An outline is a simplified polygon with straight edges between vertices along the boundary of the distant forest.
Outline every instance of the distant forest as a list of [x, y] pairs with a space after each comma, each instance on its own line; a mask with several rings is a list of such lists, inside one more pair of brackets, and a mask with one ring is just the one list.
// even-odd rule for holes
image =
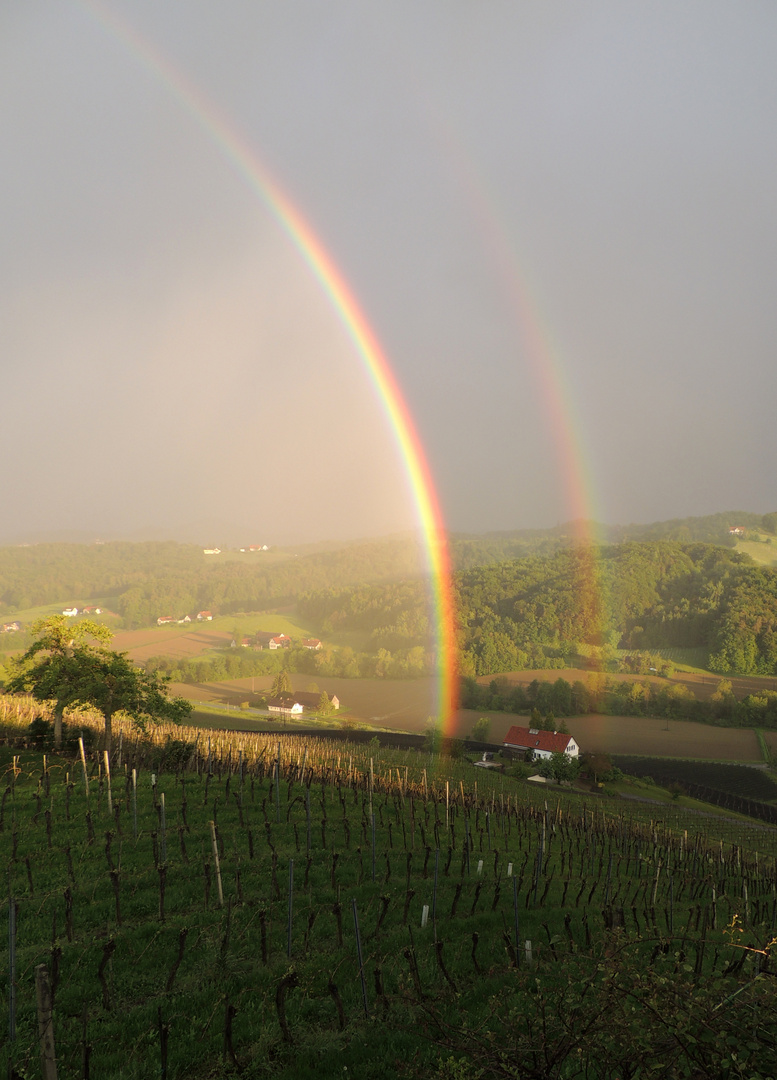
[[[607, 541], [592, 548], [578, 545], [571, 527], [475, 537], [453, 537], [451, 543], [461, 666], [464, 676], [481, 676], [528, 668], [564, 667], [580, 652], [609, 661], [620, 648], [644, 654], [671, 647], [704, 647], [714, 672], [777, 674], [777, 570], [756, 566], [749, 557], [734, 551], [730, 527], [775, 535], [777, 514], [757, 515], [740, 512], [654, 524], [599, 530]], [[339, 631], [358, 631], [391, 676], [427, 671], [430, 634], [428, 599], [417, 540], [406, 537], [339, 546], [326, 551], [253, 553], [206, 557], [199, 547], [174, 543], [53, 544], [0, 548], [0, 619], [43, 604], [83, 604], [105, 597], [128, 629], [152, 625], [160, 615], [183, 616], [206, 608], [223, 615], [291, 605], [324, 638]], [[9, 633], [1, 647], [19, 648]]]

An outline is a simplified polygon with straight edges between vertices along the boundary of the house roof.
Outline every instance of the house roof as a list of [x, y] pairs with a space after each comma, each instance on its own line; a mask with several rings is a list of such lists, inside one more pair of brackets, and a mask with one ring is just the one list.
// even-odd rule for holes
[[572, 739], [572, 735], [535, 729], [512, 726], [508, 732], [504, 741], [505, 746], [530, 749], [537, 749], [551, 753], [563, 753]]

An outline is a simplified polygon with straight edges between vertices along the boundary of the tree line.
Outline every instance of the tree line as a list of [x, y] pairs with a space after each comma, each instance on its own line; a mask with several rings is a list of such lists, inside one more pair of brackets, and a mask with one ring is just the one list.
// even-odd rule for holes
[[[462, 708], [532, 715], [533, 726], [548, 726], [558, 730], [563, 717], [593, 714], [624, 716], [647, 716], [688, 720], [720, 726], [777, 729], [777, 692], [767, 690], [745, 696], [742, 700], [736, 700], [730, 680], [721, 679], [709, 700], [698, 700], [686, 685], [673, 683], [664, 685], [647, 682], [617, 680], [599, 674], [592, 684], [560, 677], [553, 681], [534, 679], [529, 684], [516, 683], [505, 677], [495, 678], [486, 685], [467, 675], [461, 679], [460, 702]], [[546, 723], [537, 725], [540, 718]]]
[[[642, 653], [673, 647], [704, 647], [714, 671], [769, 675], [777, 672], [777, 574], [728, 547], [700, 542], [627, 540], [609, 545], [573, 545], [563, 529], [555, 536], [460, 538], [452, 542], [453, 557], [463, 567], [454, 573], [460, 669], [464, 675], [480, 676], [520, 669], [566, 667], [575, 656], [595, 654], [605, 669], [620, 648]], [[419, 572], [419, 548], [412, 536], [263, 561], [261, 556], [209, 562], [194, 545], [164, 544], [45, 545], [0, 549], [0, 609], [7, 616], [22, 606], [111, 595], [125, 628], [152, 625], [161, 613], [177, 616], [206, 609], [222, 614], [292, 605], [325, 638], [358, 631], [363, 651], [329, 650], [315, 662], [326, 667], [324, 674], [370, 677], [410, 677], [434, 670], [428, 585]], [[29, 644], [29, 639], [7, 633], [0, 646], [12, 651]], [[523, 545], [521, 558], [497, 559], [513, 543]], [[775, 514], [756, 519], [765, 529]], [[730, 517], [748, 523], [744, 514]]]

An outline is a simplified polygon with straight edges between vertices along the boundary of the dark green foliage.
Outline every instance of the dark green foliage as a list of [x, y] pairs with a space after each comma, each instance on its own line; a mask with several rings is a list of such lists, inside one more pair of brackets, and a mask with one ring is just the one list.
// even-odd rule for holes
[[463, 626], [463, 672], [476, 675], [533, 667], [563, 666], [579, 642], [600, 647], [606, 663], [609, 649], [616, 645], [644, 650], [657, 647], [706, 645], [712, 638], [723, 599], [742, 573], [750, 570], [747, 558], [723, 548], [701, 544], [641, 543], [627, 542], [614, 547], [566, 549], [548, 558], [534, 557], [468, 571], [457, 576], [457, 603]]
[[675, 782], [687, 787], [694, 784], [755, 800], [765, 801], [777, 800], [777, 784], [764, 770], [742, 765], [711, 762], [698, 762], [660, 758], [619, 756], [614, 759], [620, 769], [632, 775], [641, 776], [648, 772], [660, 786]]

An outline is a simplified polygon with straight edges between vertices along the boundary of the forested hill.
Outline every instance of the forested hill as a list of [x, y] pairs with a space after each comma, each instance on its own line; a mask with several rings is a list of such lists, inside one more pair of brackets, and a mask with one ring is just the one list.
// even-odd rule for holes
[[465, 570], [473, 567], [492, 564], [529, 555], [551, 555], [560, 550], [578, 545], [581, 535], [590, 536], [605, 544], [623, 543], [629, 541], [673, 541], [684, 544], [698, 542], [734, 548], [738, 538], [729, 531], [733, 528], [743, 529], [748, 536], [763, 533], [773, 536], [777, 533], [777, 512], [763, 515], [740, 511], [730, 511], [711, 515], [669, 520], [655, 523], [607, 526], [594, 522], [573, 522], [541, 530], [521, 530], [470, 536], [464, 535], [454, 536], [451, 545], [453, 562], [456, 569]]
[[336, 549], [297, 555], [294, 551], [281, 549], [265, 552], [227, 553], [207, 557], [199, 546], [170, 543], [47, 544], [0, 548], [0, 616], [9, 616], [18, 611], [53, 603], [81, 605], [98, 597], [110, 597], [126, 628], [150, 625], [161, 614], [179, 615], [206, 608], [225, 614], [239, 610], [258, 610], [291, 602], [302, 593], [326, 587], [344, 588], [352, 584], [407, 580], [419, 576], [424, 565], [416, 539], [405, 537], [346, 545]]
[[465, 674], [478, 675], [547, 665], [547, 660], [564, 659], [584, 646], [600, 648], [605, 656], [617, 647], [648, 651], [669, 646], [706, 646], [713, 670], [771, 674], [777, 672], [777, 571], [753, 566], [748, 557], [710, 544], [628, 543], [589, 550], [581, 548], [562, 551], [548, 558], [532, 557], [466, 571], [456, 576], [457, 606], [461, 622], [462, 667]]
[[[729, 514], [638, 528], [664, 532], [714, 533], [724, 544], [626, 540], [589, 549], [576, 545], [572, 528], [478, 537], [453, 537], [452, 544], [463, 672], [477, 675], [564, 663], [580, 646], [647, 651], [676, 646], [705, 646], [714, 670], [772, 674], [777, 673], [777, 570], [755, 566], [749, 557], [732, 550], [729, 530], [735, 525], [771, 544], [777, 515]], [[207, 608], [221, 615], [293, 604], [325, 633], [355, 629], [368, 636], [372, 647], [401, 652], [428, 641], [428, 590], [422, 582], [424, 562], [417, 539], [405, 536], [311, 551], [230, 552], [207, 557], [199, 547], [174, 543], [58, 544], [0, 548], [0, 619], [49, 603], [77, 606], [107, 598], [127, 629], [151, 625], [162, 614], [178, 617]]]

